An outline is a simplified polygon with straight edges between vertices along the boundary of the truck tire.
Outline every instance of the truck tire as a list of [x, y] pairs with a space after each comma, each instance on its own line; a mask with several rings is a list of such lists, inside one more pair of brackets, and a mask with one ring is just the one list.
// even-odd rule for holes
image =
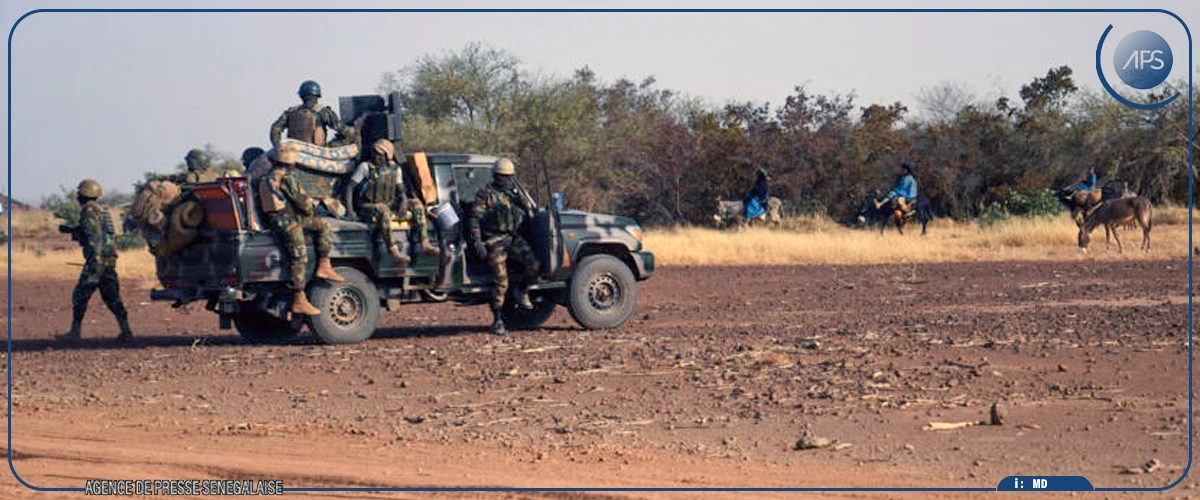
[[571, 315], [579, 324], [588, 329], [605, 329], [620, 326], [634, 313], [637, 297], [637, 287], [635, 278], [627, 265], [615, 257], [605, 254], [596, 254], [583, 259], [576, 268], [569, 284], [568, 308]]
[[337, 283], [316, 279], [309, 288], [309, 299], [314, 306], [321, 311], [319, 315], [309, 317], [308, 322], [311, 330], [316, 337], [327, 344], [349, 344], [362, 342], [371, 337], [375, 330], [381, 313], [381, 306], [377, 288], [370, 278], [358, 270], [350, 267], [337, 267], [336, 272], [342, 276], [345, 281]]
[[551, 297], [531, 295], [534, 307], [531, 311], [516, 307], [513, 300], [506, 300], [504, 305], [503, 316], [507, 327], [513, 330], [532, 330], [538, 328], [551, 317], [555, 309], [556, 304]]
[[261, 311], [248, 311], [232, 315], [232, 320], [236, 329], [243, 338], [250, 342], [258, 344], [276, 344], [285, 343], [291, 340], [301, 331], [302, 327], [294, 327], [288, 322]]

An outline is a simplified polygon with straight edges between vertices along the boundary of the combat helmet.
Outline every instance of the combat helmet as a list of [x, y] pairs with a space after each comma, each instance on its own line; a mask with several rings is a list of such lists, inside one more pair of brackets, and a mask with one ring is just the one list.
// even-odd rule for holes
[[201, 149], [192, 149], [185, 155], [185, 162], [189, 170], [195, 170], [207, 167], [208, 165], [208, 157], [206, 152]]
[[85, 179], [78, 185], [77, 190], [78, 195], [85, 198], [96, 199], [100, 198], [102, 194], [102, 189], [100, 184], [96, 181], [92, 179]]
[[298, 92], [299, 97], [303, 98], [309, 95], [317, 97], [321, 97], [321, 89], [319, 84], [312, 80], [306, 80], [300, 86]]
[[501, 158], [493, 164], [492, 171], [493, 175], [505, 175], [510, 176], [515, 175], [515, 166], [512, 160], [508, 158]]

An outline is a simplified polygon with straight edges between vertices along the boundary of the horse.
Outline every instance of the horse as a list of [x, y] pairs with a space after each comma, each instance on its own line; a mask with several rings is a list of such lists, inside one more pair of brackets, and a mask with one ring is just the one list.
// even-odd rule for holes
[[716, 212], [713, 216], [718, 227], [728, 227], [735, 223], [740, 227], [752, 226], [755, 221], [768, 223], [777, 229], [782, 226], [782, 216], [781, 212], [782, 202], [779, 198], [769, 197], [763, 214], [747, 220], [745, 216], [745, 206], [742, 200], [717, 200]]
[[903, 235], [903, 225], [910, 220], [915, 220], [921, 224], [921, 236], [926, 235], [928, 223], [933, 219], [931, 203], [927, 197], [918, 194], [913, 211], [897, 217], [898, 210], [894, 209], [891, 202], [886, 203], [877, 208], [875, 206], [876, 196], [867, 196], [859, 210], [856, 221], [860, 224], [869, 226], [875, 224], [879, 224], [880, 232], [882, 234], [889, 222], [894, 223], [899, 233]]
[[1150, 251], [1150, 234], [1152, 226], [1152, 203], [1146, 198], [1138, 196], [1130, 198], [1121, 198], [1104, 202], [1087, 216], [1080, 227], [1078, 238], [1078, 246], [1082, 252], [1087, 252], [1091, 231], [1102, 225], [1106, 228], [1106, 233], [1110, 232], [1117, 243], [1119, 253], [1123, 252], [1122, 245], [1116, 231], [1116, 227], [1134, 222], [1142, 228], [1143, 236], [1142, 251]]

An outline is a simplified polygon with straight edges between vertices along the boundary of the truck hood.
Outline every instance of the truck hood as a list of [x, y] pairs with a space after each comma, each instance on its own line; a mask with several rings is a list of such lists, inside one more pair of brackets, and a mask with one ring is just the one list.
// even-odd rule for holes
[[640, 227], [635, 219], [631, 218], [605, 214], [601, 214], [572, 210], [562, 210], [560, 214], [562, 230], [570, 238], [577, 238], [582, 241], [587, 240], [597, 240], [622, 243], [632, 250], [637, 250], [641, 248], [641, 242], [629, 231], [629, 227]]

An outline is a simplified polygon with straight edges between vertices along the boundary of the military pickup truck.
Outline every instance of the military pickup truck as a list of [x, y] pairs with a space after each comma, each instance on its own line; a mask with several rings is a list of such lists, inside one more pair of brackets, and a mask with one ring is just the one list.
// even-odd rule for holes
[[[328, 344], [358, 343], [372, 337], [382, 312], [416, 302], [454, 302], [464, 304], [486, 304], [494, 282], [488, 265], [463, 248], [465, 222], [445, 230], [432, 222], [428, 226], [444, 252], [452, 252], [450, 291], [434, 291], [440, 257], [413, 252], [410, 264], [398, 267], [367, 224], [330, 217], [334, 233], [331, 260], [344, 282], [311, 281], [308, 287], [309, 300], [322, 312], [316, 316], [291, 315], [289, 308], [292, 295], [288, 282], [289, 256], [266, 226], [255, 204], [254, 184], [246, 177], [226, 177], [213, 182], [191, 185], [188, 194], [203, 206], [204, 220], [190, 244], [169, 255], [156, 257], [156, 272], [162, 287], [151, 292], [153, 300], [173, 301], [176, 306], [203, 300], [206, 309], [218, 315], [221, 329], [233, 327], [248, 341], [269, 343], [289, 341], [307, 325], [316, 338]], [[620, 326], [633, 314], [638, 296], [638, 283], [654, 274], [654, 255], [642, 249], [642, 230], [635, 220], [624, 217], [559, 209], [553, 198], [546, 167], [539, 172], [545, 200], [521, 228], [540, 263], [541, 274], [529, 290], [534, 309], [506, 308], [504, 315], [510, 330], [534, 329], [547, 320], [558, 305], [563, 305], [583, 328], [600, 329]], [[424, 154], [438, 200], [448, 200], [456, 215], [464, 222], [477, 192], [491, 182], [491, 166], [497, 158], [480, 154]], [[418, 240], [413, 227], [393, 225], [395, 241], [408, 241], [410, 249]], [[385, 136], [399, 136], [394, 127], [383, 126]], [[316, 259], [310, 244], [309, 274]]]

